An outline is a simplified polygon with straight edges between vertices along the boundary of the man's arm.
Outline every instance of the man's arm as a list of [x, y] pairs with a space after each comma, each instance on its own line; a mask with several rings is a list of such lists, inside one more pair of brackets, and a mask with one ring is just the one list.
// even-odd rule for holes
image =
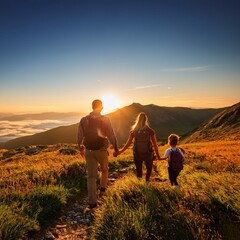
[[106, 117], [105, 120], [106, 118], [106, 135], [110, 142], [113, 146], [115, 152], [118, 153], [119, 149], [118, 151], [118, 144], [116, 136], [111, 123], [109, 118]]
[[83, 122], [82, 118], [81, 121], [79, 123], [77, 135], [77, 141], [80, 152], [80, 154], [83, 158], [85, 155], [85, 148], [82, 144], [84, 135], [83, 134], [82, 120]]

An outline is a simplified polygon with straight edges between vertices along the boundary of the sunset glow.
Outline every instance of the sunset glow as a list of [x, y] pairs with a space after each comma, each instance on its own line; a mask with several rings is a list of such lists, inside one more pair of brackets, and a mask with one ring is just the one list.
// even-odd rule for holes
[[29, 1], [1, 1], [1, 18], [0, 25], [1, 29], [0, 48], [0, 117], [6, 113], [73, 112], [87, 113], [91, 111], [91, 102], [96, 98], [100, 99], [104, 96], [104, 114], [108, 113], [119, 107], [127, 106], [133, 103], [139, 103], [143, 105], [154, 104], [159, 106], [201, 108], [217, 108], [230, 106], [240, 101], [239, 95], [240, 83], [240, 52], [239, 43], [240, 1], [233, 0], [223, 1], [212, 1], [205, 5], [201, 0], [191, 1], [138, 1], [137, 7], [134, 1], [82, 1], [70, 0], [48, 1], [39, 0]]
[[103, 108], [104, 106], [102, 113], [105, 114], [109, 113], [119, 108], [120, 108], [120, 103], [118, 99], [116, 99], [114, 95], [108, 95], [103, 97], [102, 96]]

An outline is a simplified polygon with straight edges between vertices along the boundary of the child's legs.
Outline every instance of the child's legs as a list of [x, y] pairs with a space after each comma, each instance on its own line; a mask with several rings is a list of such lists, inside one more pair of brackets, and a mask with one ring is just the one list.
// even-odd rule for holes
[[135, 164], [136, 168], [137, 176], [138, 178], [142, 178], [142, 165], [143, 161], [138, 159], [134, 159]]
[[153, 160], [146, 160], [145, 163], [147, 171], [146, 174], [146, 181], [149, 181], [152, 171], [153, 164]]
[[173, 187], [174, 184], [174, 173], [172, 169], [173, 168], [168, 167], [168, 174], [170, 182]]
[[174, 185], [178, 185], [177, 178], [180, 172], [181, 171], [173, 171], [173, 181]]

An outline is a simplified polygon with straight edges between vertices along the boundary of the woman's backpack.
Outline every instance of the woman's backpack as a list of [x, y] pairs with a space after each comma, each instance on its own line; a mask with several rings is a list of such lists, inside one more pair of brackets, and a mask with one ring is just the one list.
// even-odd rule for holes
[[153, 157], [153, 149], [151, 139], [150, 131], [147, 129], [142, 129], [144, 130], [139, 130], [134, 132], [134, 144], [133, 149], [135, 156], [144, 158], [145, 159], [152, 159]]

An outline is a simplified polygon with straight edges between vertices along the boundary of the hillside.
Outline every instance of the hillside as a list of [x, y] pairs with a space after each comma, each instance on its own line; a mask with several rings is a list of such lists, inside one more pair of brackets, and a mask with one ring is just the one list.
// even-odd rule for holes
[[[149, 118], [150, 124], [156, 131], [158, 140], [166, 139], [169, 134], [173, 132], [182, 135], [194, 129], [221, 111], [223, 109], [195, 109], [180, 107], [164, 107], [153, 105], [142, 105], [138, 103], [134, 103], [129, 105], [107, 115], [110, 118], [118, 139], [119, 144], [123, 144], [127, 139], [131, 125], [133, 124], [136, 117], [139, 112], [145, 112]], [[44, 132], [11, 140], [7, 142], [0, 144], [0, 148], [16, 148], [24, 146], [44, 144], [44, 145], [60, 143], [76, 143], [76, 134], [78, 123], [72, 125], [55, 128]]]
[[[239, 188], [240, 156], [239, 141], [216, 141], [201, 143], [192, 143], [181, 145], [185, 151], [184, 168], [178, 178], [182, 190], [171, 186], [168, 177], [168, 172], [165, 161], [155, 161], [149, 184], [145, 183], [146, 169], [143, 167], [143, 179], [136, 178], [135, 166], [132, 157], [132, 150], [128, 149], [117, 158], [113, 157], [113, 149], [109, 149], [109, 180], [107, 188], [107, 196], [98, 199], [99, 205], [95, 211], [90, 212], [88, 208], [86, 160], [79, 158], [79, 151], [74, 144], [60, 144], [38, 147], [29, 147], [10, 150], [0, 150], [0, 236], [0, 240], [21, 239], [29, 240], [50, 239], [161, 239], [167, 240], [180, 239], [220, 239], [224, 240], [239, 239], [240, 231], [240, 193]], [[161, 154], [166, 150], [167, 145], [158, 147]]]
[[83, 115], [82, 113], [72, 112], [65, 113], [57, 112], [42, 112], [44, 113], [28, 114], [14, 115], [6, 114], [3, 116], [4, 115], [0, 113], [0, 121], [13, 121], [32, 120], [46, 120], [46, 119], [50, 120], [54, 120], [68, 118], [76, 118]]
[[223, 111], [219, 113], [207, 122], [187, 135], [183, 137], [183, 142], [187, 143], [192, 142], [208, 141], [219, 140], [239, 140], [240, 138], [240, 102], [236, 104], [223, 110]]

